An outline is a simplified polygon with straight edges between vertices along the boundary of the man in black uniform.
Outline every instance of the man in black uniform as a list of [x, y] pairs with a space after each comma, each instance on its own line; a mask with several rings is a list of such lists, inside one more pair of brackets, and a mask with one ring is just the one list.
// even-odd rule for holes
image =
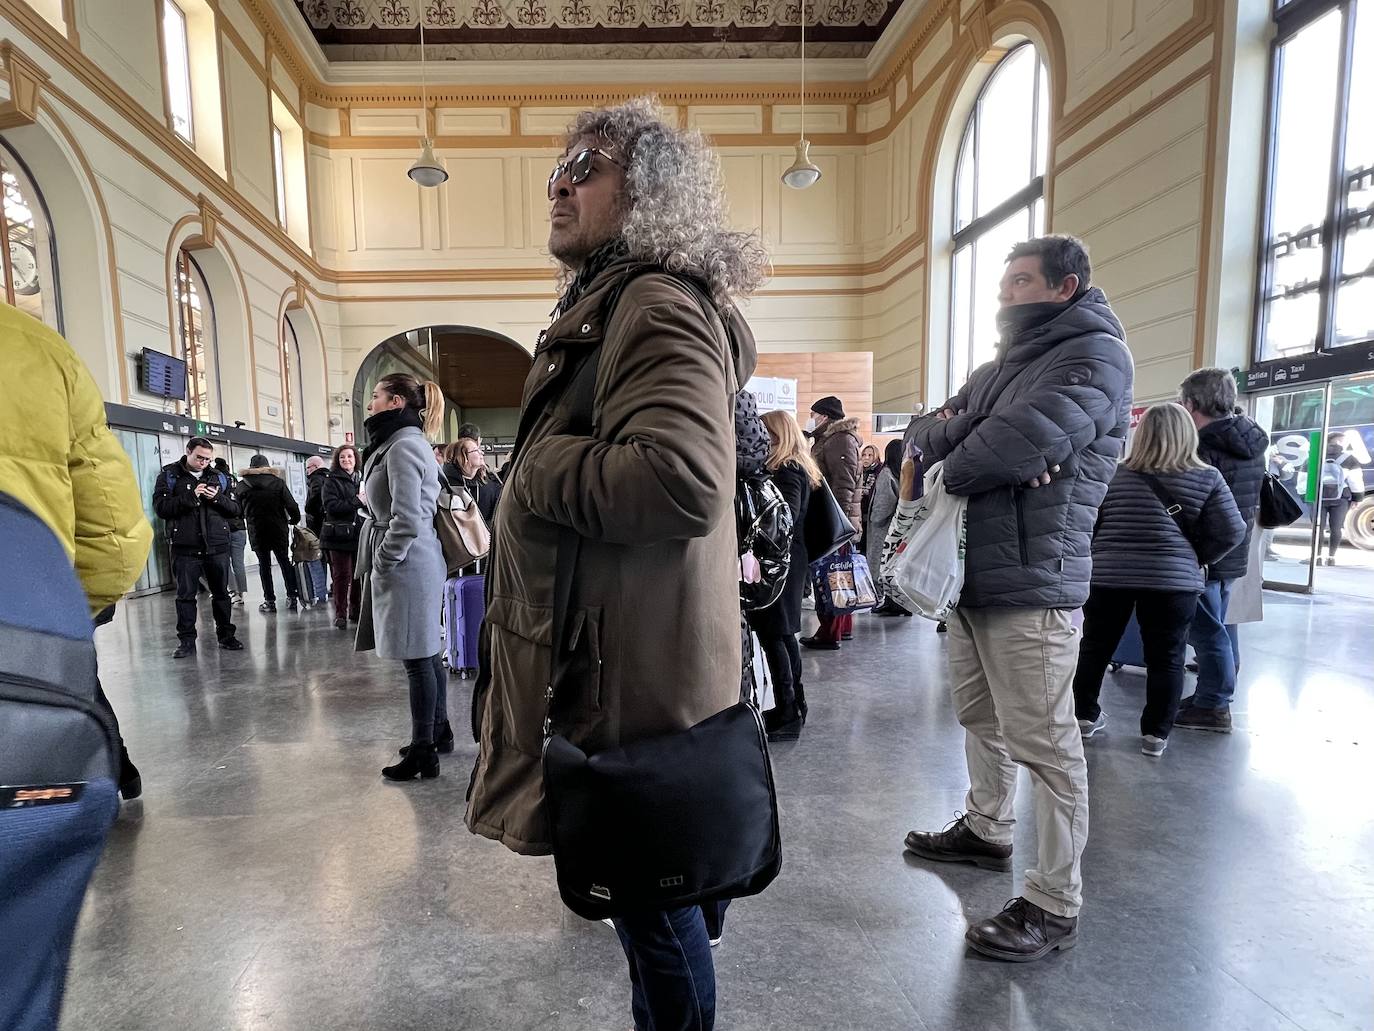
[[153, 500], [156, 513], [166, 522], [177, 592], [176, 607], [179, 644], [172, 657], [182, 658], [196, 654], [197, 589], [202, 576], [210, 588], [217, 639], [222, 650], [242, 650], [243, 644], [236, 638], [227, 586], [229, 577], [230, 520], [239, 515], [239, 507], [225, 475], [209, 468], [213, 455], [213, 444], [203, 437], [192, 437], [183, 458], [163, 468], [156, 481]]

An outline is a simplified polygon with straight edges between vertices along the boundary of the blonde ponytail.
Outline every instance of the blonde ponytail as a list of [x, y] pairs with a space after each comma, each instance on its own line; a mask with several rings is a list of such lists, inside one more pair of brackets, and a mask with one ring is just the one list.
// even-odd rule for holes
[[425, 380], [422, 385], [425, 405], [423, 412], [423, 432], [432, 441], [439, 441], [442, 432], [445, 414], [445, 407], [444, 396], [441, 389], [437, 383], [431, 380]]

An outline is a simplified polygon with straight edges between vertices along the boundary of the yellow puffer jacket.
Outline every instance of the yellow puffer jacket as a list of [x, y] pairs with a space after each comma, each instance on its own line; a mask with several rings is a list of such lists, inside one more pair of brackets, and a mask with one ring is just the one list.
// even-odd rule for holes
[[23, 502], [52, 528], [73, 559], [94, 614], [120, 598], [134, 584], [144, 567], [153, 538], [128, 456], [107, 426], [103, 402], [93, 378], [67, 342], [51, 328], [0, 301], [0, 458], [0, 490]]

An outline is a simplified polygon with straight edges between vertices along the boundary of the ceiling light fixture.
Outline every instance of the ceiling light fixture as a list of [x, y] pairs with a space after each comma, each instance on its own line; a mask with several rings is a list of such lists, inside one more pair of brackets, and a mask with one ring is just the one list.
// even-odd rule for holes
[[431, 138], [427, 135], [429, 114], [428, 110], [424, 36], [424, 19], [422, 14], [420, 21], [420, 45], [422, 92], [422, 122], [421, 153], [418, 159], [409, 169], [407, 175], [421, 187], [434, 188], [445, 182], [449, 177], [447, 172], [434, 156]]
[[801, 91], [800, 120], [801, 135], [795, 146], [795, 161], [781, 176], [783, 184], [795, 189], [805, 189], [815, 184], [821, 177], [821, 169], [810, 160], [809, 153], [810, 142], [805, 137], [806, 62], [805, 40], [806, 0], [801, 0], [800, 10], [801, 30]]

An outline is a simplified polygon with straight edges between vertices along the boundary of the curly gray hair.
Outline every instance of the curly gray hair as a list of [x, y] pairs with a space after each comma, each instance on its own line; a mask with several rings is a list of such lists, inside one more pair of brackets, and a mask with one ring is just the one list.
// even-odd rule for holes
[[[724, 310], [732, 309], [736, 298], [750, 294], [767, 279], [771, 261], [757, 234], [728, 229], [724, 186], [717, 155], [699, 131], [680, 131], [666, 124], [651, 97], [639, 97], [617, 106], [583, 112], [569, 127], [566, 138], [569, 147], [588, 135], [608, 142], [626, 162], [626, 217], [621, 236], [630, 258], [660, 264], [669, 271], [694, 274], [706, 282], [716, 303]], [[560, 276], [564, 288], [573, 276], [565, 265]]]

